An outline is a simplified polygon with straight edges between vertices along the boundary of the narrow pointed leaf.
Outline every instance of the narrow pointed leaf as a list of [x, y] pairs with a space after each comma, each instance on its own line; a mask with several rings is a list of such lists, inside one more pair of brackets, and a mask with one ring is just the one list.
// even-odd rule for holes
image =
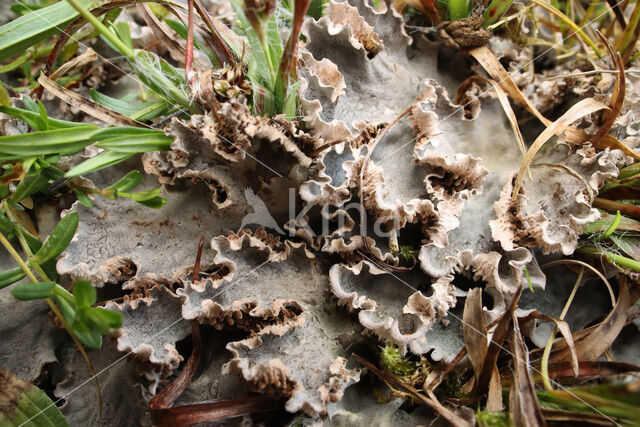
[[140, 184], [143, 178], [142, 173], [136, 170], [128, 172], [125, 176], [109, 187], [109, 189], [115, 190], [119, 192], [125, 192], [130, 190], [134, 188]]
[[18, 203], [24, 199], [46, 188], [48, 184], [48, 179], [41, 173], [37, 175], [26, 176], [19, 184], [10, 198], [11, 201]]
[[155, 189], [153, 190], [148, 190], [136, 193], [119, 193], [119, 197], [120, 196], [126, 197], [138, 202], [148, 201], [158, 196], [162, 193], [162, 189]]
[[75, 153], [90, 144], [90, 137], [99, 129], [97, 126], [85, 125], [85, 126], [66, 129], [61, 129], [6, 136], [0, 137], [0, 153], [11, 155], [24, 156], [32, 156], [57, 153], [68, 154]]
[[17, 285], [11, 290], [11, 294], [18, 300], [29, 300], [49, 298], [53, 296], [56, 283], [54, 282], [39, 282], [37, 283], [29, 283]]
[[134, 119], [143, 121], [157, 117], [159, 113], [165, 112], [169, 109], [169, 105], [163, 100], [159, 100], [140, 103], [133, 103], [110, 97], [92, 89], [91, 88], [90, 93], [92, 99], [102, 105], [115, 111], [128, 116]]
[[16, 268], [0, 272], [0, 289], [10, 285], [20, 280], [25, 277], [24, 271], [19, 267]]
[[[60, 33], [62, 29], [67, 27], [72, 21], [78, 17], [78, 14], [72, 6], [66, 2], [59, 2], [47, 7], [31, 12], [16, 19], [0, 27], [0, 60], [22, 53], [29, 47], [34, 45], [46, 39], [52, 35]], [[85, 7], [95, 4], [89, 0], [78, 0]]]
[[133, 154], [106, 151], [80, 164], [73, 168], [65, 174], [65, 177], [71, 177], [90, 173], [114, 165], [130, 158]]
[[128, 153], [132, 154], [151, 151], [166, 151], [170, 149], [170, 146], [174, 138], [161, 134], [152, 135], [128, 136], [104, 139], [95, 146], [108, 150], [123, 153]]
[[79, 220], [77, 211], [68, 214], [60, 220], [51, 234], [40, 249], [29, 261], [34, 262], [41, 264], [53, 259], [63, 252], [69, 244], [77, 229]]
[[[18, 119], [23, 121], [32, 128], [37, 131], [43, 131], [44, 129], [39, 128], [38, 118], [40, 114], [26, 110], [8, 106], [0, 106], [0, 112], [4, 113]], [[48, 125], [50, 129], [61, 129], [87, 126], [87, 123], [78, 123], [55, 119], [48, 117]]]
[[65, 418], [57, 407], [47, 394], [35, 386], [24, 381], [6, 369], [0, 367], [0, 402], [0, 425], [10, 427], [25, 425], [30, 426], [40, 426], [63, 427], [69, 426]]
[[159, 209], [163, 207], [167, 202], [167, 199], [158, 196], [148, 200], [139, 201], [137, 202], [147, 207], [155, 209]]
[[110, 328], [116, 329], [121, 327], [123, 319], [122, 313], [110, 310], [105, 309], [100, 307], [97, 307], [92, 309], [96, 315], [101, 317], [103, 322]]

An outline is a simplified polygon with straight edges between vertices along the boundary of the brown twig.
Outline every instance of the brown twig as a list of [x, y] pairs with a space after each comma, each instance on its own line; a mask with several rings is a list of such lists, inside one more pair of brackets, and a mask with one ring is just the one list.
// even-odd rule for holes
[[405, 390], [419, 401], [434, 409], [437, 413], [454, 426], [469, 427], [472, 425], [457, 415], [452, 411], [441, 404], [430, 390], [427, 391], [427, 395], [420, 393], [413, 387], [405, 383], [396, 376], [385, 372], [376, 367], [375, 365], [365, 359], [354, 353], [352, 356], [356, 361], [368, 369], [377, 376], [383, 380]]

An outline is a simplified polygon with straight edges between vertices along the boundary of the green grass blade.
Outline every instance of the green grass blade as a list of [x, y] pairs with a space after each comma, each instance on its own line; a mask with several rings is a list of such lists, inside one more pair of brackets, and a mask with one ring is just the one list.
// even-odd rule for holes
[[97, 147], [121, 153], [129, 153], [133, 154], [142, 152], [155, 151], [166, 151], [170, 149], [170, 146], [173, 141], [173, 138], [162, 134], [160, 135], [142, 135], [133, 137], [129, 136], [105, 139], [96, 144]]
[[13, 135], [0, 137], [0, 153], [10, 155], [25, 156], [23, 157], [31, 156], [61, 153], [66, 154], [75, 153], [91, 143], [89, 138], [99, 130], [98, 126], [86, 125], [85, 126], [47, 131], [34, 132], [25, 134]]
[[44, 243], [42, 247], [30, 258], [30, 262], [42, 264], [60, 255], [66, 248], [75, 234], [78, 226], [79, 217], [77, 212], [72, 212], [60, 220], [49, 237]]
[[141, 103], [132, 103], [107, 96], [90, 88], [90, 95], [92, 99], [102, 105], [115, 111], [128, 116], [136, 120], [148, 120], [157, 117], [167, 111], [170, 107], [165, 101], [161, 100], [152, 101]]
[[89, 159], [73, 168], [65, 174], [65, 177], [71, 177], [90, 173], [119, 163], [131, 157], [132, 154], [107, 151]]
[[[55, 34], [59, 33], [80, 15], [67, 2], [61, 1], [44, 8], [31, 12], [16, 19], [0, 27], [0, 60], [24, 53], [28, 48], [42, 41]], [[88, 0], [78, 0], [85, 8], [94, 5], [96, 1]]]

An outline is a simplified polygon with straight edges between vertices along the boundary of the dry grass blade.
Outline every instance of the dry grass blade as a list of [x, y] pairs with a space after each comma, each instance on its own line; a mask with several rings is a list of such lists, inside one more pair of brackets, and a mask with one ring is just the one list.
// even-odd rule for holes
[[473, 49], [469, 52], [482, 66], [493, 79], [511, 96], [514, 101], [522, 106], [539, 119], [543, 124], [547, 125], [551, 123], [547, 118], [543, 116], [540, 112], [524, 95], [512, 79], [511, 77], [490, 49], [486, 46]]
[[522, 287], [520, 287], [507, 308], [500, 318], [494, 331], [489, 345], [485, 359], [474, 389], [475, 396], [485, 394], [488, 390], [492, 375], [500, 352], [503, 348], [503, 344], [508, 335], [511, 325], [511, 317], [516, 308], [522, 291]]
[[272, 410], [277, 408], [281, 405], [277, 400], [264, 396], [259, 395], [231, 400], [180, 406], [179, 407], [162, 409], [161, 415], [154, 419], [157, 425], [170, 427], [185, 426], [201, 423], [209, 423], [239, 416]]
[[51, 74], [50, 78], [54, 80], [65, 75], [70, 71], [76, 68], [82, 67], [87, 64], [91, 63], [97, 60], [98, 56], [94, 50], [89, 47], [86, 51], [74, 58], [68, 61], [62, 65]]
[[516, 138], [521, 151], [524, 157], [526, 150], [526, 146], [518, 125], [517, 119], [515, 114], [508, 99], [507, 93], [503, 89], [496, 81], [479, 76], [469, 76], [460, 86], [456, 95], [455, 102], [457, 104], [461, 104], [461, 98], [471, 84], [475, 82], [480, 82], [489, 83], [495, 91], [508, 119]]
[[351, 354], [357, 362], [361, 364], [377, 376], [391, 384], [404, 389], [415, 398], [433, 409], [441, 416], [452, 425], [462, 427], [471, 427], [471, 424], [467, 421], [463, 419], [441, 404], [435, 397], [431, 391], [427, 391], [428, 397], [420, 393], [413, 387], [405, 383], [398, 377], [380, 370], [375, 365], [359, 356], [356, 354]]
[[[577, 377], [600, 377], [621, 375], [640, 372], [640, 366], [624, 362], [606, 361], [579, 361], [579, 369]], [[576, 377], [572, 362], [562, 361], [549, 364], [548, 375], [549, 379], [556, 379], [571, 378]], [[535, 375], [537, 383], [539, 380], [539, 375]]]
[[107, 108], [94, 101], [89, 99], [61, 86], [43, 74], [37, 80], [43, 87], [60, 99], [74, 107], [97, 119], [109, 124], [116, 126], [150, 127], [149, 126]]
[[486, 405], [487, 410], [491, 412], [501, 412], [504, 408], [502, 396], [502, 387], [500, 375], [497, 366], [494, 366], [490, 381]]
[[[528, 99], [517, 86], [503, 66], [488, 47], [485, 46], [474, 49], [469, 52], [480, 64], [485, 70], [502, 88], [514, 101], [532, 114], [537, 118], [546, 126], [550, 126], [553, 122], [546, 118]], [[566, 130], [567, 139], [571, 142], [576, 143], [581, 143], [589, 140], [590, 136], [582, 129], [569, 126]], [[637, 153], [622, 144], [610, 135], [605, 135], [601, 143], [612, 147], [621, 149], [627, 154], [636, 157]]]
[[463, 315], [463, 333], [465, 346], [473, 369], [477, 380], [480, 375], [487, 351], [488, 345], [488, 334], [483, 315], [482, 304], [482, 288], [474, 288], [468, 291], [465, 303]]
[[599, 147], [601, 141], [611, 128], [620, 112], [624, 102], [626, 92], [625, 71], [620, 55], [616, 53], [609, 40], [598, 31], [597, 34], [605, 45], [611, 57], [612, 63], [617, 67], [618, 71], [615, 75], [615, 83], [609, 106], [610, 110], [603, 113], [604, 121], [596, 133], [591, 139], [592, 145]]
[[147, 4], [138, 3], [137, 8], [141, 15], [156, 37], [161, 41], [163, 46], [167, 48], [173, 57], [178, 61], [184, 64], [186, 54], [185, 49], [177, 40], [177, 36], [174, 34], [170, 34], [168, 29], [164, 28], [162, 24], [153, 13]]
[[579, 368], [578, 355], [570, 328], [566, 321], [542, 314], [536, 311], [535, 311], [528, 316], [538, 319], [540, 319], [555, 323], [557, 330], [560, 331], [565, 340], [566, 341], [570, 356], [570, 362], [575, 376], [578, 376], [579, 372]]
[[527, 152], [521, 166], [517, 176], [515, 180], [512, 197], [512, 203], [515, 203], [517, 197], [523, 181], [524, 175], [535, 155], [552, 136], [563, 132], [570, 124], [583, 117], [598, 111], [609, 108], [607, 106], [591, 98], [587, 98], [580, 101], [573, 106], [559, 118], [547, 127], [536, 139]]
[[529, 372], [528, 359], [528, 353], [525, 346], [519, 329], [517, 317], [512, 315], [513, 328], [512, 329], [511, 343], [513, 358], [513, 384], [511, 389], [509, 398], [510, 414], [511, 420], [516, 427], [523, 426], [532, 427], [546, 425], [536, 394], [534, 382]]
[[[201, 17], [209, 31], [207, 35], [211, 40], [208, 43], [221, 65], [228, 64], [232, 66], [236, 66], [237, 62], [234, 57], [227, 44], [220, 34], [220, 29], [224, 30], [229, 37], [230, 30], [225, 26], [216, 21], [201, 4], [199, 0], [195, 0], [194, 3], [195, 8]], [[235, 33], [231, 32], [231, 36]]]
[[579, 260], [571, 259], [562, 259], [560, 260], [551, 261], [542, 265], [540, 269], [544, 269], [553, 266], [560, 265], [568, 263], [578, 265], [584, 267], [588, 269], [598, 276], [603, 282], [607, 288], [611, 299], [612, 308], [616, 303], [615, 294], [614, 294], [612, 286], [606, 278], [601, 272], [591, 265]]
[[543, 408], [542, 411], [545, 420], [556, 423], [565, 423], [565, 425], [599, 426], [612, 426], [612, 418], [594, 414], [589, 414], [582, 412], [577, 412], [554, 409], [549, 409]]
[[[599, 324], [592, 332], [580, 339], [575, 339], [576, 350], [579, 360], [595, 360], [603, 354], [611, 345], [626, 324], [627, 312], [631, 305], [631, 300], [629, 292], [625, 283], [621, 281], [618, 300], [614, 308], [604, 321]], [[571, 357], [568, 351], [565, 349], [552, 360], [557, 361], [566, 360]]]

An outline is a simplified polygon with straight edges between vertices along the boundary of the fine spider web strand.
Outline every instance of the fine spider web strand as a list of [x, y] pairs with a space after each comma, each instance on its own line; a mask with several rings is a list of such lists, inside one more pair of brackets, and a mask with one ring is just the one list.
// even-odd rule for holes
[[[95, 374], [85, 380], [79, 385], [47, 406], [17, 427], [22, 427], [41, 414], [50, 408], [63, 400], [90, 382], [96, 377], [100, 375], [126, 358], [133, 353], [133, 350], [128, 352]], [[149, 339], [153, 340], [154, 339], [177, 324], [181, 321], [186, 320], [181, 316], [168, 326], [158, 332]], [[277, 257], [275, 256], [269, 258], [265, 261], [247, 273], [237, 279], [239, 280], [247, 277]], [[215, 298], [240, 282], [235, 282], [219, 292], [213, 295], [210, 299]]]
[[[602, 416], [606, 418], [614, 424], [620, 427], [620, 424], [590, 404], [556, 381], [547, 376], [547, 378], [559, 388], [566, 392], [589, 407]], [[466, 326], [472, 329], [477, 333], [486, 337], [491, 343], [491, 337], [487, 334], [485, 334], [466, 322], [461, 318], [450, 311], [446, 312]], [[406, 286], [416, 292], [419, 292], [419, 290], [400, 278], [392, 272], [389, 272], [393, 277]], [[519, 361], [524, 363], [532, 370], [541, 376], [545, 376], [542, 372], [525, 361], [518, 358]], [[365, 255], [361, 251], [357, 250], [358, 253], [371, 262], [380, 268], [382, 268], [376, 261], [372, 260]], [[500, 349], [505, 351], [508, 354], [515, 358], [516, 356], [510, 351], [502, 345], [497, 345]]]

